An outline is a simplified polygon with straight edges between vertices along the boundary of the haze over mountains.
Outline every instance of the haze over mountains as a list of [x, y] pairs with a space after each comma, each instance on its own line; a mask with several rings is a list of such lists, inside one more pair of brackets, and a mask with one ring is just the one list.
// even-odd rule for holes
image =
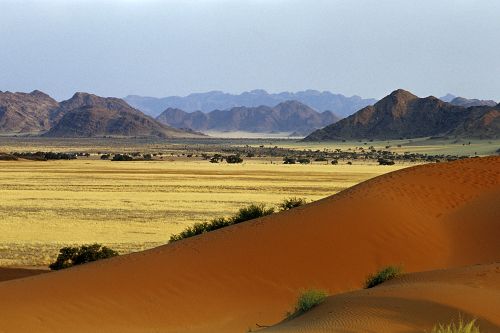
[[188, 112], [174, 108], [168, 108], [157, 117], [157, 120], [165, 124], [178, 128], [188, 128], [200, 132], [211, 131], [229, 132], [238, 131], [263, 133], [286, 132], [299, 136], [304, 136], [310, 133], [314, 130], [335, 122], [341, 119], [330, 111], [318, 112], [306, 105], [297, 101], [285, 101], [273, 107], [266, 106], [248, 107], [241, 106], [232, 108], [228, 110], [216, 110], [206, 113], [200, 111]]
[[116, 98], [105, 98], [86, 93], [76, 93], [71, 99], [59, 103], [40, 91], [34, 91], [28, 94], [22, 93], [0, 92], [0, 133], [7, 134], [40, 134], [51, 137], [83, 137], [114, 136], [129, 136], [170, 138], [177, 137], [201, 137], [202, 135], [170, 127], [160, 123], [130, 106], [123, 100]]
[[219, 91], [214, 91], [203, 93], [194, 93], [184, 97], [174, 96], [159, 98], [131, 95], [124, 98], [127, 103], [151, 116], [156, 117], [168, 108], [175, 108], [190, 112], [198, 111], [207, 112], [215, 110], [223, 110], [240, 106], [251, 107], [266, 106], [273, 107], [282, 102], [293, 100], [301, 102], [318, 111], [331, 111], [339, 116], [344, 117], [353, 113], [361, 108], [376, 102], [376, 99], [364, 99], [358, 96], [347, 97], [341, 94], [336, 94], [326, 91], [307, 90], [294, 93], [289, 92], [273, 93], [269, 93], [264, 90], [253, 90], [249, 92], [244, 92], [238, 95], [226, 93]]
[[[432, 96], [424, 98], [420, 98], [407, 91], [398, 89], [372, 106], [367, 106], [354, 114], [336, 123], [314, 132], [305, 138], [306, 141], [323, 140], [376, 139], [388, 139], [411, 138], [434, 136], [452, 136], [486, 138], [498, 138], [500, 134], [500, 105], [488, 106], [488, 101], [486, 106], [466, 107], [445, 102]], [[467, 105], [476, 103], [463, 102], [454, 98], [455, 103]]]

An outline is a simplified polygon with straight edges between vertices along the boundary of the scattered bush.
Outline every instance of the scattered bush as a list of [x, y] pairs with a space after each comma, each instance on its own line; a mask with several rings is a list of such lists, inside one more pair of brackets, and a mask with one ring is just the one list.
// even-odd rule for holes
[[278, 205], [279, 210], [282, 211], [288, 210], [293, 208], [301, 206], [307, 203], [307, 200], [304, 198], [295, 197], [291, 197], [291, 198], [286, 199]]
[[189, 226], [178, 234], [172, 234], [169, 241], [172, 242], [191, 237], [222, 228], [264, 216], [272, 214], [274, 211], [273, 207], [268, 208], [263, 204], [252, 204], [239, 210], [235, 215], [229, 218], [220, 217], [208, 222], [196, 223], [192, 226]]
[[310, 164], [310, 160], [306, 158], [301, 158], [297, 160], [300, 164]]
[[110, 156], [109, 154], [104, 154], [100, 156], [100, 159], [103, 160], [107, 160], [111, 157]]
[[283, 164], [296, 164], [296, 159], [294, 158], [285, 157], [284, 159], [283, 157]]
[[394, 278], [400, 276], [403, 272], [402, 268], [398, 266], [387, 266], [376, 273], [368, 276], [365, 282], [365, 287], [366, 289], [374, 287], [384, 282]]
[[80, 247], [65, 247], [60, 249], [59, 254], [55, 262], [49, 265], [50, 270], [58, 270], [68, 268], [77, 265], [108, 258], [113, 257], [118, 255], [117, 252], [105, 246], [96, 243], [91, 245], [83, 245]]
[[248, 206], [241, 208], [231, 219], [233, 224], [235, 224], [254, 219], [269, 215], [275, 212], [273, 207], [268, 208], [263, 204], [252, 204]]
[[314, 307], [322, 303], [328, 296], [327, 292], [321, 290], [312, 289], [308, 290], [299, 295], [294, 311], [292, 313], [288, 313], [287, 316], [289, 319], [294, 318], [308, 311]]
[[459, 324], [452, 323], [445, 325], [440, 324], [434, 327], [432, 331], [430, 332], [435, 333], [480, 333], [480, 331], [479, 327], [475, 324], [475, 320], [469, 321], [471, 322], [465, 323], [461, 318], [458, 323]]
[[393, 165], [395, 164], [394, 160], [382, 158], [379, 158], [378, 161], [379, 165]]
[[337, 165], [338, 164], [338, 160], [335, 159], [331, 161], [332, 166], [333, 165]]
[[226, 162], [231, 164], [238, 163], [242, 163], [243, 161], [243, 159], [238, 155], [231, 155], [226, 157]]
[[132, 161], [133, 159], [133, 157], [126, 154], [117, 154], [113, 156], [112, 161]]

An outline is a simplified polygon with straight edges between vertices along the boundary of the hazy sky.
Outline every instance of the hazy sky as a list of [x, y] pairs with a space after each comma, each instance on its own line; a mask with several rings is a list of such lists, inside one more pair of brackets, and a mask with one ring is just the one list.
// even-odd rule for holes
[[19, 91], [43, 90], [58, 99], [68, 98], [76, 91], [86, 91], [105, 96], [123, 96], [133, 94], [156, 96], [179, 95], [211, 90], [221, 90], [235, 93], [260, 88], [273, 92], [313, 89], [380, 98], [396, 88], [408, 89], [421, 96], [433, 95], [440, 96], [448, 92], [468, 97], [500, 99], [500, 1], [460, 0], [327, 1], [301, 0], [134, 0], [0, 0], [0, 90]]

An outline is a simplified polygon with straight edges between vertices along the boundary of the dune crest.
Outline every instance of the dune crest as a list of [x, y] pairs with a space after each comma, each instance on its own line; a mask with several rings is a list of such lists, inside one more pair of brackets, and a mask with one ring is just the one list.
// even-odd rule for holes
[[245, 332], [259, 325], [273, 325], [283, 320], [285, 312], [291, 309], [300, 290], [312, 287], [326, 289], [332, 294], [359, 289], [367, 275], [386, 265], [401, 264], [409, 272], [429, 270], [500, 261], [500, 207], [494, 203], [500, 200], [500, 157], [486, 157], [413, 167], [377, 177], [330, 197], [296, 209], [227, 228], [143, 252], [85, 265], [54, 273], [0, 283], [1, 332], [121, 332], [174, 332], [183, 333], [206, 332]]

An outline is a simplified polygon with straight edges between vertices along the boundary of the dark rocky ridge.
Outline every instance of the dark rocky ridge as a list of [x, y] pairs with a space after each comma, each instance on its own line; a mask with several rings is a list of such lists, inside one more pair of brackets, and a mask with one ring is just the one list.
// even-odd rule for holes
[[372, 106], [365, 107], [354, 114], [336, 123], [311, 133], [305, 140], [310, 141], [328, 140], [371, 139], [387, 139], [410, 138], [433, 136], [443, 136], [447, 135], [465, 137], [496, 138], [500, 136], [498, 105], [491, 107], [485, 106], [468, 108], [447, 103], [432, 96], [424, 98], [420, 98], [402, 89], [395, 91]]
[[55, 123], [54, 110], [58, 107], [58, 103], [49, 96], [37, 90], [30, 93], [24, 93], [0, 92], [0, 133], [18, 134], [19, 133], [39, 133], [47, 130]]
[[130, 106], [123, 100], [116, 98], [105, 98], [86, 93], [77, 93], [70, 99], [59, 103], [43, 92], [36, 90], [30, 93], [22, 93], [0, 92], [0, 134], [8, 135], [19, 134], [34, 134], [55, 137], [129, 136], [154, 137], [168, 138], [181, 137], [203, 137], [200, 133], [176, 129], [160, 123]]

